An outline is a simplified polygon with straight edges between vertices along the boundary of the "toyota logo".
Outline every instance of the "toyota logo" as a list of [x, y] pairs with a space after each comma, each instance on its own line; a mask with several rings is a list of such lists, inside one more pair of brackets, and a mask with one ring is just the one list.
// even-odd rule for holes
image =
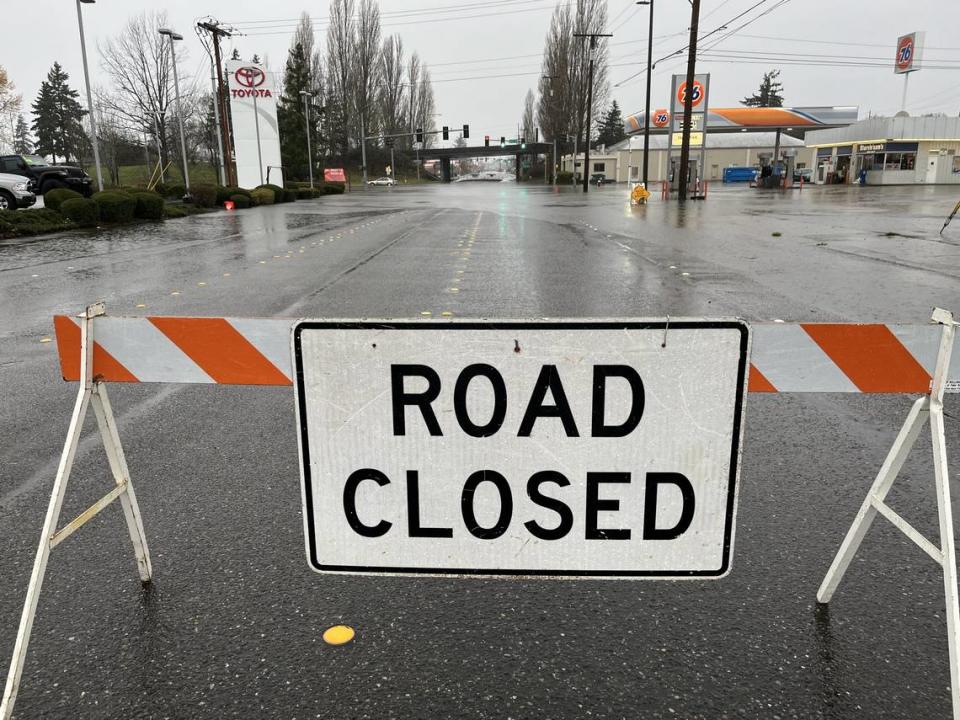
[[256, 67], [240, 67], [235, 72], [235, 78], [238, 84], [248, 88], [253, 88], [262, 85], [265, 81], [265, 73], [260, 69]]

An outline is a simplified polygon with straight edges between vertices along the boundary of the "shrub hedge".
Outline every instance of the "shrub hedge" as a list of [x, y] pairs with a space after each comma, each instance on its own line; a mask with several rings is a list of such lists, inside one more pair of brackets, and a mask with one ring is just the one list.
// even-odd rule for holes
[[191, 187], [191, 193], [194, 203], [202, 207], [213, 207], [217, 202], [217, 187], [210, 184], [198, 184]]
[[184, 205], [167, 204], [165, 207], [165, 217], [168, 219], [173, 219], [185, 217], [191, 214]]
[[83, 227], [92, 227], [97, 225], [99, 221], [99, 209], [98, 202], [94, 200], [81, 197], [65, 199], [59, 206], [59, 211], [63, 216], [77, 225]]
[[129, 222], [134, 218], [137, 202], [132, 195], [119, 191], [103, 191], [93, 194], [92, 199], [97, 202], [101, 221], [111, 223], [122, 223]]
[[273, 205], [275, 202], [275, 192], [267, 188], [259, 188], [252, 191], [251, 196], [254, 205]]
[[287, 202], [284, 193], [284, 189], [276, 185], [272, 184], [265, 184], [257, 187], [257, 189], [267, 189], [271, 190], [274, 194], [275, 202], [278, 203]]
[[70, 199], [78, 199], [83, 198], [82, 194], [68, 188], [56, 188], [47, 192], [44, 196], [44, 207], [55, 211], [58, 210], [63, 202]]
[[251, 207], [252, 203], [250, 197], [244, 194], [237, 194], [230, 197], [229, 200], [233, 201], [235, 209], [245, 209]]
[[72, 226], [59, 212], [45, 208], [9, 212], [0, 213], [0, 236], [7, 237], [26, 235], [32, 235], [68, 229]]
[[135, 206], [135, 217], [140, 219], [161, 220], [164, 215], [164, 209], [165, 203], [163, 198], [157, 193], [148, 191], [134, 192]]
[[336, 182], [325, 182], [323, 186], [323, 194], [343, 194], [345, 191], [345, 184]]
[[216, 195], [216, 205], [222, 205], [227, 200], [232, 198], [235, 195], [244, 195], [249, 199], [251, 196], [251, 192], [246, 189], [238, 187], [233, 187], [217, 186]]

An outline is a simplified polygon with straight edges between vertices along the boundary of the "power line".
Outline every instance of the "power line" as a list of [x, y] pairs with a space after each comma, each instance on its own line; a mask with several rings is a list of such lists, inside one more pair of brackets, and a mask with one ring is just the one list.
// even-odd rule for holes
[[[708, 33], [698, 36], [698, 43], [728, 27], [732, 23], [743, 17], [770, 0], [760, 0], [748, 8]], [[614, 87], [620, 87], [646, 72], [647, 68], [642, 68], [641, 70], [615, 84]], [[689, 43], [674, 52], [664, 57], [657, 60], [654, 65], [675, 55], [680, 55], [689, 48]], [[756, 20], [768, 13], [766, 12], [757, 16], [752, 20], [737, 29], [741, 29]], [[775, 9], [789, 0], [781, 0], [772, 8]]]
[[[555, 6], [551, 5], [546, 6], [506, 10], [468, 15], [457, 15], [445, 17], [426, 18], [399, 22], [394, 22], [389, 19], [381, 23], [381, 27], [393, 27], [431, 23], [452, 22], [489, 17], [498, 17], [533, 12], [542, 12], [548, 10], [552, 11]], [[255, 32], [241, 33], [249, 37], [288, 34], [296, 26], [290, 26], [286, 29], [261, 32]], [[314, 25], [315, 34], [327, 28]], [[262, 28], [251, 28], [257, 30]], [[573, 4], [569, 2], [564, 4]]]
[[[407, 17], [421, 15], [434, 15], [459, 12], [479, 8], [511, 6], [550, 2], [553, 0], [483, 0], [478, 2], [455, 5], [436, 6], [429, 8], [415, 8], [403, 10], [393, 10], [383, 11], [379, 13], [381, 19], [399, 17]], [[242, 21], [232, 23], [236, 26], [255, 25], [298, 25], [302, 18], [296, 18], [288, 18]], [[331, 16], [314, 16], [309, 18], [312, 22], [327, 23], [331, 20]], [[351, 17], [360, 17], [357, 12]]]

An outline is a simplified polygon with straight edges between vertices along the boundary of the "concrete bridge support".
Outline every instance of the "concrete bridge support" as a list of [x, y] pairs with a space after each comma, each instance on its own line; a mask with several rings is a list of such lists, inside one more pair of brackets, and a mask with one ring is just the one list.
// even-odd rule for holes
[[451, 162], [450, 158], [441, 158], [441, 176], [442, 182], [447, 183], [451, 182]]

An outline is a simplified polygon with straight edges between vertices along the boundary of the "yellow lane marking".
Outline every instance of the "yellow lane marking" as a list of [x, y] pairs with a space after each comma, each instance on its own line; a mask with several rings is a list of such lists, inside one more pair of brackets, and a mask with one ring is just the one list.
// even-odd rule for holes
[[51, 342], [51, 338], [49, 337], [44, 337], [40, 339], [40, 343], [49, 343]]

